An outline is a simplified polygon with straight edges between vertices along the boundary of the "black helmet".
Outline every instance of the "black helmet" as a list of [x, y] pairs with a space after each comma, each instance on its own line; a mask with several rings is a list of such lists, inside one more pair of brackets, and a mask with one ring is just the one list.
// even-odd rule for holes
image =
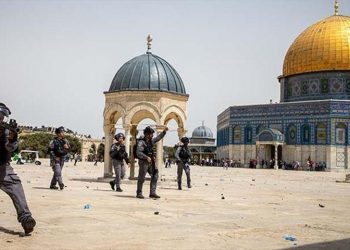
[[4, 116], [8, 117], [11, 113], [10, 109], [4, 104], [2, 103], [0, 103], [0, 114], [1, 112]]
[[187, 137], [182, 137], [181, 140], [182, 143], [189, 143], [189, 138]]
[[65, 131], [63, 126], [61, 126], [55, 129], [55, 133], [58, 134], [62, 132], [66, 132]]
[[149, 126], [147, 126], [143, 131], [144, 135], [148, 134], [152, 134], [155, 133], [154, 129], [153, 129]]
[[124, 137], [122, 138], [125, 139], [125, 135], [123, 133], [119, 133], [117, 134], [113, 137], [117, 140], [119, 140], [120, 137]]

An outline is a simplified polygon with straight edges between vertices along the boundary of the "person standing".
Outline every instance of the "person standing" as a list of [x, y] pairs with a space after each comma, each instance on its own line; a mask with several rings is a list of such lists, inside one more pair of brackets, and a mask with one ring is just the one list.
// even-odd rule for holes
[[11, 113], [10, 109], [4, 104], [0, 102], [0, 172], [0, 189], [4, 191], [11, 199], [17, 212], [17, 216], [18, 222], [20, 222], [24, 230], [25, 235], [29, 235], [34, 229], [36, 222], [33, 217], [28, 207], [23, 188], [20, 178], [15, 173], [10, 163], [11, 157], [18, 149], [18, 137], [17, 124], [10, 120], [10, 124], [4, 122], [5, 118], [8, 118]]
[[157, 137], [153, 138], [155, 131], [148, 125], [143, 132], [145, 137], [138, 139], [136, 150], [136, 156], [139, 160], [139, 172], [138, 177], [136, 197], [140, 199], [144, 199], [142, 192], [143, 185], [147, 171], [151, 175], [150, 192], [149, 197], [158, 199], [160, 196], [156, 194], [156, 190], [158, 177], [158, 169], [155, 163], [155, 156], [154, 147], [156, 143], [162, 139], [165, 135], [168, 129], [169, 128], [165, 127], [164, 131], [160, 133]]
[[80, 157], [81, 156], [77, 153], [75, 153], [74, 158], [74, 166], [76, 166], [76, 164], [78, 161]]
[[51, 156], [52, 156], [52, 168], [54, 173], [51, 181], [50, 188], [51, 189], [58, 189], [56, 185], [58, 182], [60, 190], [63, 190], [65, 186], [63, 183], [62, 176], [62, 171], [64, 163], [64, 161], [70, 147], [68, 140], [63, 137], [65, 137], [64, 132], [64, 127], [61, 126], [55, 130], [56, 136], [50, 143], [49, 147]]
[[121, 179], [123, 179], [125, 175], [125, 171], [124, 160], [129, 166], [130, 162], [127, 152], [126, 152], [124, 143], [125, 137], [123, 133], [119, 133], [115, 135], [116, 144], [115, 142], [111, 147], [110, 154], [110, 155], [112, 159], [112, 163], [114, 168], [115, 174], [115, 180], [110, 182], [110, 187], [111, 185], [112, 190], [116, 190], [118, 192], [123, 192], [123, 191], [120, 187], [120, 183]]
[[189, 138], [185, 137], [181, 138], [182, 145], [178, 147], [176, 153], [175, 152], [175, 157], [177, 161], [177, 172], [178, 190], [182, 190], [182, 175], [183, 171], [185, 171], [187, 179], [187, 187], [189, 188], [193, 187], [191, 186], [190, 169], [189, 164], [190, 160], [192, 157], [192, 155], [188, 147], [189, 142]]

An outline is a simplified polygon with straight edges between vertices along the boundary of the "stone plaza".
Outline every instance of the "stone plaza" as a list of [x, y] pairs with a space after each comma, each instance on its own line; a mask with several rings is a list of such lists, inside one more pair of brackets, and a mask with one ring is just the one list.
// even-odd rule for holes
[[[158, 185], [159, 200], [148, 199], [140, 200], [135, 198], [136, 182], [127, 179], [122, 182], [123, 193], [112, 192], [109, 184], [97, 181], [103, 170], [102, 162], [95, 168], [91, 162], [80, 162], [75, 168], [71, 162], [67, 163], [63, 173], [64, 181], [67, 186], [64, 191], [50, 190], [49, 183], [52, 173], [47, 161], [41, 166], [30, 165], [14, 165], [15, 170], [21, 178], [30, 208], [37, 221], [37, 226], [31, 237], [23, 237], [21, 225], [16, 221], [16, 214], [11, 201], [5, 193], [0, 192], [0, 235], [1, 249], [286, 249], [290, 248], [303, 249], [347, 249], [350, 244], [350, 228], [348, 216], [350, 209], [350, 183], [344, 183], [345, 173], [292, 171], [237, 168], [202, 167], [196, 166], [191, 167], [193, 183], [193, 189], [177, 190], [176, 175], [176, 167], [163, 169]], [[296, 241], [288, 241], [282, 238], [287, 234], [295, 237]], [[144, 193], [148, 194], [149, 182], [145, 182]]]

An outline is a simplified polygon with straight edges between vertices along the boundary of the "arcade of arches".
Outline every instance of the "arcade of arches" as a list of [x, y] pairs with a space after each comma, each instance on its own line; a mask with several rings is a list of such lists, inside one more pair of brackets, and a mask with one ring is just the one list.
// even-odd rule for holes
[[[140, 122], [145, 119], [151, 119], [157, 124], [155, 129], [157, 133], [161, 132], [170, 120], [175, 120], [178, 126], [177, 132], [180, 140], [187, 132], [185, 128], [187, 117], [187, 105], [188, 95], [181, 95], [174, 93], [167, 93], [155, 91], [123, 91], [119, 92], [105, 92], [106, 100], [104, 115], [105, 149], [104, 177], [110, 177], [113, 175], [112, 168], [112, 163], [109, 154], [109, 150], [112, 144], [115, 131], [115, 125], [120, 118], [125, 132], [126, 141], [126, 149], [131, 159], [130, 176], [131, 179], [135, 177], [135, 162], [131, 148], [136, 143], [137, 133], [137, 127]], [[159, 141], [156, 146], [156, 152], [157, 166], [161, 169], [163, 165], [163, 141]]]

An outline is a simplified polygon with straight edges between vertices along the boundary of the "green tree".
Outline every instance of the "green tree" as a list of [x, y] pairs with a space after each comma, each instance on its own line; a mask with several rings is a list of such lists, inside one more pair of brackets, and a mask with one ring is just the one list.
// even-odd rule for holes
[[81, 151], [82, 145], [78, 138], [74, 137], [75, 136], [66, 135], [65, 138], [69, 141], [70, 145], [70, 152], [74, 154], [77, 153], [81, 154]]
[[168, 156], [170, 159], [175, 159], [175, 157], [176, 149], [173, 147], [164, 146], [163, 148], [164, 152], [164, 154]]
[[105, 145], [102, 143], [100, 143], [97, 149], [97, 155], [99, 159], [103, 159], [104, 157]]
[[[20, 150], [30, 150], [39, 151], [39, 156], [42, 157], [47, 157], [48, 148], [50, 141], [54, 139], [55, 135], [48, 133], [40, 132], [22, 136], [20, 136], [20, 142], [19, 146]], [[80, 153], [81, 151], [81, 143], [78, 138], [73, 137], [66, 134], [65, 138], [69, 141], [71, 148], [70, 147], [70, 152], [75, 153]]]
[[91, 147], [90, 145], [89, 153], [93, 155], [96, 155], [96, 147], [95, 143], [92, 143]]

